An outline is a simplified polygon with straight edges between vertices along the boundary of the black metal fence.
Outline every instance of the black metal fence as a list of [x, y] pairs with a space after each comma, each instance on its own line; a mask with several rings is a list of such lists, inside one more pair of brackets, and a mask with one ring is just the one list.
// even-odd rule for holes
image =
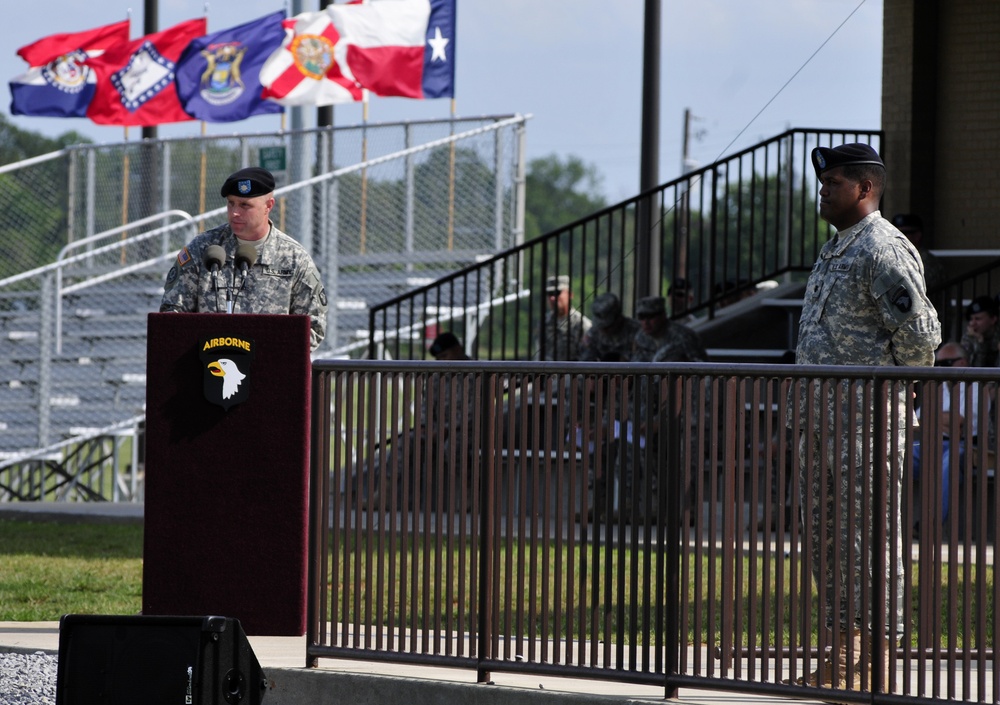
[[[315, 361], [314, 366], [313, 488], [307, 657], [381, 660], [474, 669], [482, 681], [492, 672], [515, 671], [661, 685], [668, 697], [687, 686], [853, 701], [922, 698], [994, 702], [1000, 686], [993, 645], [1000, 619], [992, 556], [997, 525], [993, 401], [1000, 371], [977, 368], [860, 368], [769, 365], [383, 361]], [[818, 670], [828, 653], [848, 650], [848, 678], [821, 690], [784, 682]], [[816, 478], [848, 482], [850, 493], [834, 492]], [[860, 642], [846, 646], [842, 632], [860, 624]], [[898, 438], [906, 450], [898, 462], [885, 438]], [[799, 437], [818, 441], [799, 461]], [[965, 419], [940, 412], [946, 397]], [[946, 501], [942, 469], [947, 458], [951, 475]], [[918, 481], [913, 463], [918, 443], [922, 450]], [[843, 540], [841, 529], [856, 528], [856, 539]], [[860, 468], [847, 479], [843, 468]]]
[[[691, 297], [671, 312], [675, 318], [690, 314], [712, 318], [718, 308], [764, 280], [807, 273], [831, 231], [818, 217], [817, 200], [818, 187], [810, 160], [811, 148], [860, 141], [881, 148], [882, 132], [793, 129], [741, 152], [502, 253], [371, 308], [369, 358], [427, 358], [426, 348], [439, 330], [447, 328], [464, 337], [477, 359], [546, 359], [545, 338], [536, 335], [549, 308], [544, 283], [552, 275], [569, 275], [575, 305], [587, 314], [592, 297], [609, 290], [619, 295], [626, 312], [632, 312], [636, 298], [655, 293], [666, 295], [671, 284], [686, 279]], [[636, 232], [637, 211], [654, 213], [641, 234]]]

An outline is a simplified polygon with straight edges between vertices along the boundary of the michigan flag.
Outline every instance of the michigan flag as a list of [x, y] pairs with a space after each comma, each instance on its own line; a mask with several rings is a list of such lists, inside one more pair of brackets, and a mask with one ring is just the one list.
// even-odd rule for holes
[[242, 120], [255, 115], [279, 113], [283, 111], [281, 104], [263, 99], [259, 73], [268, 57], [281, 46], [286, 34], [282, 24], [286, 13], [279, 11], [253, 21], [195, 39], [186, 48], [177, 63], [176, 73], [177, 95], [186, 113], [197, 119], [208, 122], [229, 122]]

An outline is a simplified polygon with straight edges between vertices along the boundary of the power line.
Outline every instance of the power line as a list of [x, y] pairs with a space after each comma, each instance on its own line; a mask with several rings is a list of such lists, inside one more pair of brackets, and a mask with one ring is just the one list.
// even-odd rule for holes
[[717, 156], [714, 161], [718, 161], [748, 129], [814, 58], [821, 51], [864, 4], [868, 0], [862, 0], [851, 12], [833, 31], [827, 38], [776, 92], [758, 112], [740, 131], [726, 146]]

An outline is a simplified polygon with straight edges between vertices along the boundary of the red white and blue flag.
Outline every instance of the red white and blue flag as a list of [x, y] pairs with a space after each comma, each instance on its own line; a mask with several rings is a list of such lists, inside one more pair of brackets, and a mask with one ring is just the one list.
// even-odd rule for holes
[[86, 114], [94, 122], [100, 124], [126, 126], [153, 126], [159, 124], [192, 120], [179, 101], [176, 89], [176, 67], [182, 53], [191, 41], [206, 34], [207, 23], [203, 17], [180, 23], [172, 27], [107, 50], [101, 56], [89, 58], [86, 64], [97, 73], [96, 91]]
[[128, 19], [120, 22], [76, 33], [53, 34], [21, 48], [16, 52], [31, 66], [28, 71], [9, 82], [12, 97], [11, 114], [52, 117], [86, 117], [88, 107], [96, 91], [97, 76], [86, 64], [88, 58], [100, 56], [105, 50], [128, 42], [130, 29]]
[[351, 76], [363, 87], [380, 96], [393, 96], [421, 99], [454, 97], [455, 22], [455, 0], [372, 0], [363, 4], [332, 5], [326, 8], [347, 47], [345, 60]]
[[303, 13], [286, 21], [286, 39], [281, 48], [268, 59], [260, 73], [264, 97], [286, 105], [324, 105], [362, 100], [364, 88], [377, 95], [423, 99], [454, 96], [455, 0], [371, 0], [329, 6], [320, 12]]

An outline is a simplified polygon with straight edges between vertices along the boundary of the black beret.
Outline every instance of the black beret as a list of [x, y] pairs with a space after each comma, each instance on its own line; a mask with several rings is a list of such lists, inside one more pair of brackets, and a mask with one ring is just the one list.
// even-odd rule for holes
[[460, 345], [459, 341], [453, 333], [449, 332], [443, 332], [434, 341], [429, 351], [436, 359], [443, 353], [455, 347]]
[[224, 183], [221, 189], [221, 196], [226, 197], [230, 195], [242, 197], [251, 197], [265, 195], [274, 191], [275, 183], [273, 175], [268, 170], [258, 167], [248, 167], [231, 174]]
[[896, 229], [911, 228], [921, 230], [923, 229], [922, 220], [919, 215], [911, 214], [903, 214], [902, 213], [894, 216], [891, 222]]
[[992, 316], [998, 316], [998, 305], [995, 298], [985, 295], [974, 298], [966, 309], [965, 314], [967, 321], [974, 314], [985, 312]]
[[850, 143], [831, 148], [819, 147], [813, 149], [811, 155], [813, 165], [818, 178], [826, 170], [842, 166], [857, 164], [870, 164], [884, 167], [884, 163], [876, 151], [869, 145], [861, 143]]

